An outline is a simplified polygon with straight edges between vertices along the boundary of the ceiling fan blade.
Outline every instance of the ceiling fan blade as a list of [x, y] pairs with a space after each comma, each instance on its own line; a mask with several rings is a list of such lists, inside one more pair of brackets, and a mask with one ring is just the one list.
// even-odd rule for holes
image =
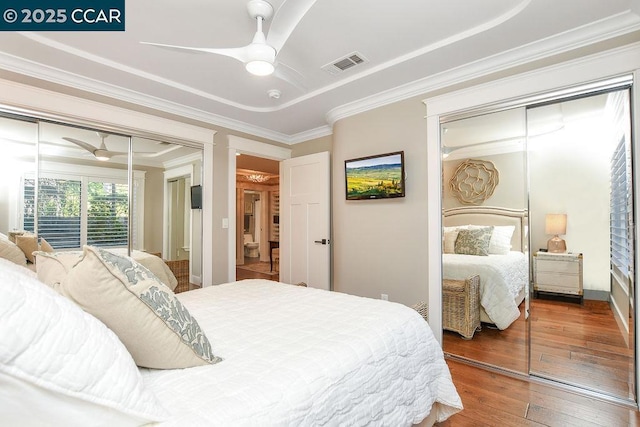
[[76, 138], [66, 137], [61, 138], [76, 145], [84, 149], [93, 154], [95, 150], [99, 149], [98, 148], [90, 144], [80, 140], [74, 139]]
[[221, 55], [231, 57], [242, 62], [246, 62], [248, 58], [247, 47], [231, 48], [206, 48], [182, 46], [148, 42], [139, 42], [142, 44], [160, 47], [180, 51], [188, 51], [194, 53], [208, 53]]
[[287, 40], [304, 16], [314, 4], [317, 0], [285, 0], [278, 10], [276, 11], [271, 23], [267, 37], [267, 43], [277, 50], [278, 54]]
[[275, 68], [273, 76], [282, 80], [292, 85], [303, 92], [307, 92], [307, 89], [303, 82], [304, 80], [303, 75], [293, 68], [281, 62], [277, 62]]

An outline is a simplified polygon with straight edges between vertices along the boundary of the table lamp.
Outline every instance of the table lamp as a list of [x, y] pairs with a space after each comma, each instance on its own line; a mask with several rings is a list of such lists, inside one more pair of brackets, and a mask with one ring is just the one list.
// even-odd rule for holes
[[548, 235], [554, 235], [547, 243], [547, 251], [550, 253], [566, 253], [566, 242], [558, 236], [566, 234], [567, 216], [566, 214], [547, 214], [545, 222], [545, 233]]

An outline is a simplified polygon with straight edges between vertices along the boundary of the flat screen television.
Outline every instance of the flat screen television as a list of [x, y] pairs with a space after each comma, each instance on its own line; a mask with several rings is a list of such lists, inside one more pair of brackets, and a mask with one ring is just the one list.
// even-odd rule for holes
[[202, 186], [200, 185], [194, 185], [196, 186], [191, 186], [191, 209], [202, 209]]
[[362, 200], [396, 198], [405, 196], [405, 184], [404, 151], [395, 152], [347, 160], [346, 159], [345, 164], [346, 196], [346, 200]]

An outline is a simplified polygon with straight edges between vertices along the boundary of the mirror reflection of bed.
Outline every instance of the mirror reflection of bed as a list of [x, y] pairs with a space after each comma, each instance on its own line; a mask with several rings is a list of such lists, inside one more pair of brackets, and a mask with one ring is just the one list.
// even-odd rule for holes
[[[486, 358], [487, 347], [494, 348], [499, 343], [508, 347], [508, 351], [494, 352], [489, 362], [517, 372], [526, 368], [527, 349], [524, 344], [526, 330], [524, 323], [529, 273], [527, 243], [527, 211], [494, 207], [459, 207], [445, 210], [443, 218], [444, 232], [443, 277], [446, 281], [463, 281], [475, 275], [479, 276], [478, 297], [469, 299], [465, 305], [456, 304], [445, 290], [443, 300], [444, 345], [447, 351], [476, 360]], [[477, 235], [485, 230], [489, 236], [486, 254], [459, 254], [455, 247], [458, 237], [463, 238], [464, 234]], [[478, 311], [477, 319], [470, 318], [463, 321], [481, 322], [479, 329], [470, 336], [460, 336], [460, 326], [455, 320], [464, 316], [464, 311]], [[460, 338], [473, 339], [473, 345], [465, 344]]]
[[[443, 191], [443, 279], [463, 281], [479, 273], [482, 328], [463, 337], [458, 325], [447, 325], [446, 286], [443, 290], [443, 344], [445, 352], [451, 356], [534, 377], [541, 377], [572, 389], [635, 404], [634, 283], [633, 277], [635, 244], [631, 239], [634, 227], [630, 131], [629, 88], [619, 87], [613, 90], [567, 99], [473, 115], [469, 113], [441, 124]], [[452, 239], [450, 226], [506, 226], [494, 213], [522, 215], [522, 236], [513, 235], [510, 250], [525, 253], [528, 289], [523, 300], [503, 325], [484, 305], [491, 304], [486, 294], [492, 278], [483, 276], [479, 265], [498, 255], [489, 253], [485, 256], [448, 254], [447, 243]], [[450, 185], [461, 163], [474, 161], [491, 163], [499, 173], [499, 183], [486, 199], [467, 201], [456, 197], [455, 191], [470, 183], [469, 196], [482, 195], [482, 179], [470, 173], [457, 180], [453, 189]], [[566, 215], [566, 227], [559, 227], [568, 251], [555, 260], [547, 251], [549, 239], [558, 233], [546, 229], [546, 215], [559, 213]], [[452, 262], [455, 257], [466, 257], [466, 261]]]

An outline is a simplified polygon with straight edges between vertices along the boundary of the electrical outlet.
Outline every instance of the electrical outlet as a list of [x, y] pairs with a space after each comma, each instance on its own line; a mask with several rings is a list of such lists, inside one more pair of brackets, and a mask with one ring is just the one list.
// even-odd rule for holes
[[380, 299], [381, 297], [381, 301], [382, 300], [388, 301], [388, 294], [386, 294], [382, 293]]

